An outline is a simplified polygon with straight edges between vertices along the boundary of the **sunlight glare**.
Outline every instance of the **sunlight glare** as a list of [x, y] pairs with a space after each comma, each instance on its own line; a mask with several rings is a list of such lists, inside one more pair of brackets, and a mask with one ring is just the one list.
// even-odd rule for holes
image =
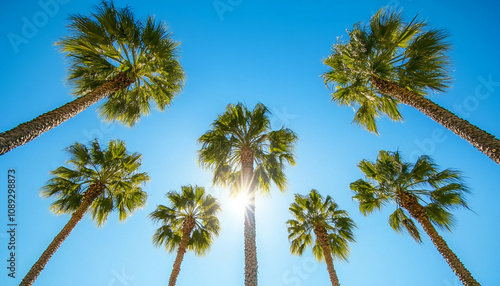
[[248, 204], [248, 195], [244, 192], [240, 192], [240, 193], [233, 197], [230, 197], [230, 201], [231, 209], [235, 212], [239, 214], [243, 214]]

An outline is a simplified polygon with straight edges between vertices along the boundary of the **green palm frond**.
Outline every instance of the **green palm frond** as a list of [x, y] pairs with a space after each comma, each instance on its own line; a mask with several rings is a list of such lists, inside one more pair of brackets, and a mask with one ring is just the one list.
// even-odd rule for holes
[[389, 216], [389, 223], [392, 228], [399, 233], [402, 233], [405, 229], [417, 242], [421, 243], [422, 241], [420, 235], [420, 233], [413, 220], [410, 216], [408, 216], [404, 210], [400, 208], [397, 208], [396, 211]]
[[210, 195], [205, 193], [205, 189], [199, 186], [181, 186], [181, 192], [171, 191], [166, 194], [170, 206], [160, 205], [148, 216], [152, 221], [161, 225], [154, 233], [152, 240], [155, 246], [164, 246], [168, 252], [172, 252], [179, 246], [183, 233], [183, 227], [187, 217], [195, 220], [195, 226], [190, 235], [188, 246], [188, 250], [194, 251], [196, 255], [203, 255], [207, 253], [215, 237], [219, 236], [220, 224], [217, 215], [220, 210], [220, 205], [217, 199]]
[[421, 33], [414, 37], [404, 53], [403, 60], [404, 64], [401, 64], [398, 68], [398, 74], [399, 84], [406, 87], [411, 90], [420, 94], [425, 94], [425, 90], [429, 88], [433, 90], [443, 92], [449, 85], [451, 79], [448, 74], [451, 66], [448, 58], [446, 54], [450, 49], [450, 44], [446, 41], [450, 34], [444, 30], [432, 29]]
[[179, 245], [182, 237], [182, 232], [175, 232], [170, 225], [161, 225], [155, 232], [152, 238], [153, 245], [158, 247], [163, 245], [168, 252], [171, 253], [175, 251], [177, 246]]
[[355, 191], [356, 195], [352, 197], [359, 201], [359, 209], [365, 216], [372, 213], [376, 209], [380, 210], [383, 205], [391, 198], [383, 189], [377, 189], [369, 182], [360, 179], [350, 184], [351, 190]]
[[291, 204], [289, 209], [294, 219], [287, 220], [288, 234], [288, 238], [291, 244], [290, 250], [293, 255], [302, 255], [305, 249], [311, 245], [313, 254], [320, 262], [324, 257], [323, 250], [316, 239], [313, 243], [312, 234], [316, 227], [320, 226], [327, 231], [331, 253], [333, 257], [342, 260], [347, 260], [350, 249], [348, 245], [349, 242], [354, 242], [353, 230], [356, 226], [352, 220], [344, 210], [340, 210], [338, 206], [330, 196], [324, 198], [314, 189], [306, 196], [295, 194], [295, 201]]
[[142, 156], [138, 153], [128, 153], [124, 142], [119, 140], [111, 140], [106, 149], [103, 149], [97, 140], [93, 140], [87, 145], [76, 143], [67, 148], [69, 156], [68, 167], [62, 166], [51, 172], [53, 176], [41, 190], [41, 195], [45, 197], [53, 197], [57, 200], [52, 204], [51, 209], [55, 214], [69, 214], [74, 212], [80, 205], [86, 191], [93, 185], [99, 185], [104, 186], [104, 192], [94, 200], [89, 209], [91, 216], [98, 226], [102, 226], [111, 212], [117, 210], [119, 214], [119, 219], [124, 220], [135, 210], [144, 206], [148, 195], [143, 191], [141, 186], [149, 180], [147, 173], [139, 172]]
[[286, 164], [295, 165], [294, 148], [298, 137], [291, 129], [283, 128], [275, 131], [271, 130], [269, 118], [270, 112], [264, 104], [257, 104], [253, 110], [249, 111], [243, 103], [227, 105], [225, 113], [219, 115], [212, 125], [212, 129], [203, 134], [197, 141], [203, 145], [199, 152], [199, 162], [201, 166], [213, 171], [213, 183], [224, 186], [229, 186], [235, 192], [241, 191], [241, 150], [251, 150], [254, 158], [254, 183], [257, 189], [268, 193], [273, 182], [282, 192], [286, 186], [286, 178], [284, 171]]
[[455, 219], [453, 215], [448, 211], [446, 207], [444, 207], [438, 203], [429, 203], [425, 208], [426, 214], [431, 221], [437, 226], [442, 229], [449, 231], [451, 231], [451, 229], [455, 223]]
[[77, 14], [70, 17], [69, 29], [71, 34], [61, 40], [57, 44], [70, 60], [69, 80], [75, 88], [75, 96], [82, 96], [102, 86], [116, 76], [125, 73], [132, 82], [130, 86], [109, 96], [99, 109], [100, 115], [108, 121], [119, 121], [129, 126], [133, 126], [139, 119], [141, 115], [146, 115], [150, 113], [152, 103], [162, 112], [169, 105], [172, 99], [182, 88], [184, 84], [184, 72], [178, 61], [177, 50], [179, 43], [173, 41], [165, 23], [156, 21], [151, 15], [144, 20], [140, 20], [135, 17], [130, 7], [118, 8], [111, 2], [102, 1], [100, 5], [96, 6], [93, 13], [89, 16]]
[[354, 25], [352, 30], [348, 31], [349, 41], [343, 41], [340, 37], [333, 46], [331, 55], [323, 61], [330, 69], [322, 75], [326, 85], [332, 85], [332, 100], [341, 105], [348, 105], [356, 110], [353, 122], [362, 126], [368, 130], [377, 134], [377, 118], [386, 115], [393, 120], [398, 121], [403, 119], [398, 109], [398, 101], [378, 91], [371, 83], [373, 79], [377, 78], [396, 83], [401, 86], [418, 94], [425, 96], [429, 90], [442, 91], [448, 87], [450, 63], [446, 54], [451, 46], [447, 43], [448, 33], [441, 29], [428, 29], [426, 22], [413, 18], [410, 22], [403, 19], [402, 10], [383, 8], [370, 18], [369, 23], [359, 23]]
[[391, 201], [397, 204], [398, 208], [389, 218], [389, 223], [394, 230], [400, 233], [405, 229], [417, 242], [421, 242], [419, 231], [408, 211], [399, 206], [399, 200], [404, 193], [411, 197], [415, 197], [425, 210], [428, 219], [435, 225], [443, 229], [450, 230], [454, 223], [454, 217], [448, 210], [458, 207], [464, 207], [468, 208], [465, 196], [469, 191], [462, 179], [460, 172], [451, 169], [439, 170], [437, 166], [429, 156], [420, 156], [414, 164], [406, 163], [399, 152], [380, 151], [375, 163], [362, 160], [358, 166], [365, 176], [366, 180], [360, 179], [350, 184], [351, 190], [355, 192], [354, 198], [359, 202], [360, 211], [366, 215], [371, 213], [375, 208], [379, 209], [386, 203]]
[[63, 196], [61, 196], [51, 204], [50, 209], [53, 213], [57, 215], [73, 213], [80, 205], [82, 201], [83, 197], [83, 194], [78, 194], [77, 192], [73, 192], [73, 193], [66, 194]]

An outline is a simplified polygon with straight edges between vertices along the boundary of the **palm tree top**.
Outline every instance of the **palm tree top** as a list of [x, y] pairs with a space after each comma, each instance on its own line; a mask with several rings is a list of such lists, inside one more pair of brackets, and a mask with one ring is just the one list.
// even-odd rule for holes
[[251, 111], [242, 103], [228, 105], [225, 112], [219, 116], [212, 124], [212, 129], [208, 131], [197, 140], [203, 145], [199, 153], [199, 161], [201, 166], [214, 171], [213, 183], [233, 187], [234, 190], [238, 190], [243, 155], [250, 153], [254, 167], [254, 180], [258, 189], [265, 192], [270, 191], [270, 183], [274, 182], [284, 192], [286, 179], [283, 170], [286, 164], [295, 165], [294, 150], [295, 144], [298, 139], [297, 135], [290, 129], [283, 127], [277, 131], [272, 131], [269, 118], [270, 112], [268, 108], [260, 102]]
[[465, 196], [469, 191], [462, 178], [462, 174], [458, 170], [446, 169], [441, 171], [429, 156], [420, 156], [414, 164], [405, 161], [399, 152], [380, 151], [375, 163], [363, 159], [358, 166], [365, 176], [366, 180], [360, 179], [352, 183], [350, 187], [356, 194], [352, 197], [359, 201], [360, 211], [366, 216], [390, 202], [395, 202], [397, 210], [390, 217], [389, 222], [395, 231], [401, 232], [406, 229], [416, 241], [421, 241], [419, 233], [412, 219], [401, 206], [401, 199], [405, 196], [413, 197], [423, 206], [430, 221], [435, 225], [443, 229], [450, 230], [454, 223], [454, 218], [450, 211], [458, 206], [468, 208]]
[[[253, 111], [248, 110], [246, 106], [240, 102], [236, 104], [228, 104], [226, 108], [226, 112], [218, 116], [217, 120], [212, 123], [213, 133], [217, 133], [223, 135], [226, 137], [231, 137], [235, 140], [238, 147], [252, 149], [258, 149], [259, 143], [263, 142], [266, 137], [266, 132], [271, 128], [268, 116], [270, 113], [269, 109], [262, 103], [257, 103]], [[203, 137], [199, 139], [199, 143], [204, 143]]]
[[100, 227], [104, 224], [110, 212], [117, 210], [119, 214], [119, 220], [124, 220], [137, 209], [145, 205], [147, 197], [141, 186], [150, 179], [146, 172], [139, 172], [142, 156], [138, 153], [128, 153], [124, 142], [120, 140], [111, 140], [106, 149], [102, 149], [97, 139], [90, 142], [89, 146], [80, 143], [76, 143], [67, 148], [70, 158], [67, 166], [62, 166], [51, 172], [53, 176], [41, 190], [41, 195], [45, 197], [55, 197], [56, 201], [51, 206], [51, 210], [57, 214], [70, 214], [77, 210], [83, 199], [85, 192], [92, 186], [99, 186], [104, 188], [103, 192], [90, 206], [91, 217]]
[[355, 241], [352, 229], [356, 227], [355, 223], [348, 216], [346, 211], [340, 209], [331, 196], [322, 197], [317, 190], [313, 189], [308, 195], [295, 194], [295, 199], [289, 209], [294, 218], [287, 221], [289, 235], [288, 237], [291, 243], [290, 249], [292, 254], [297, 255], [302, 255], [304, 250], [311, 245], [314, 256], [320, 261], [324, 259], [324, 254], [320, 245], [317, 239], [313, 242], [312, 233], [322, 229], [327, 232], [330, 245], [330, 250], [333, 256], [342, 260], [347, 260], [350, 249], [347, 243]]
[[71, 16], [69, 26], [70, 34], [56, 43], [70, 60], [69, 80], [75, 87], [74, 95], [81, 96], [96, 89], [113, 78], [124, 74], [131, 83], [130, 87], [121, 90], [108, 97], [107, 101], [100, 107], [100, 113], [107, 121], [117, 120], [130, 126], [134, 125], [142, 115], [149, 114], [151, 108], [149, 103], [154, 102], [159, 109], [163, 111], [169, 104], [174, 95], [182, 89], [184, 82], [184, 72], [178, 61], [177, 50], [179, 43], [172, 40], [166, 24], [155, 20], [154, 16], [149, 16], [143, 20], [137, 19], [129, 6], [118, 8], [110, 1], [104, 1], [94, 8], [94, 12], [89, 16], [77, 14]]
[[382, 113], [394, 120], [403, 119], [397, 108], [398, 101], [379, 91], [372, 84], [372, 80], [376, 78], [396, 83], [400, 86], [421, 95], [426, 95], [428, 90], [441, 91], [448, 87], [450, 81], [449, 72], [450, 62], [446, 54], [451, 47], [447, 40], [449, 33], [442, 29], [428, 28], [426, 22], [415, 17], [410, 21], [404, 20], [401, 10], [384, 7], [371, 17], [368, 23], [356, 23], [352, 30], [348, 30], [349, 41], [345, 42], [339, 37], [337, 44], [333, 45], [332, 54], [323, 61], [330, 69], [323, 76], [326, 85], [330, 84], [333, 90], [332, 99], [340, 105], [347, 105], [357, 109], [354, 122], [377, 134], [376, 120]]
[[183, 229], [184, 223], [188, 220], [194, 221], [194, 227], [188, 244], [187, 249], [194, 251], [196, 255], [203, 255], [207, 253], [214, 238], [219, 235], [220, 227], [217, 215], [220, 210], [220, 205], [217, 199], [209, 194], [206, 194], [203, 187], [187, 185], [181, 187], [181, 192], [171, 191], [166, 194], [169, 204], [168, 206], [160, 205], [149, 216], [153, 221], [162, 224], [157, 230], [153, 237], [153, 244], [156, 246], [164, 245], [168, 252], [173, 252], [179, 246], [183, 233]]

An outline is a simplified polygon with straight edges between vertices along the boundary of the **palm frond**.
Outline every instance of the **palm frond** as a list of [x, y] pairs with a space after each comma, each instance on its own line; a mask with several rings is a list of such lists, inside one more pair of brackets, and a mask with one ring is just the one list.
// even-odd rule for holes
[[419, 231], [411, 217], [408, 216], [403, 209], [399, 208], [389, 216], [389, 223], [392, 228], [399, 233], [402, 233], [405, 229], [417, 242], [422, 243]]

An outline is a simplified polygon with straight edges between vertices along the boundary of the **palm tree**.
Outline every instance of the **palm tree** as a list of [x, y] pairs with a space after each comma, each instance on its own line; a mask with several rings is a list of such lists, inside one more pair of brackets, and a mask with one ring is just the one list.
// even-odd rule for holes
[[177, 248], [177, 255], [169, 281], [169, 286], [174, 286], [180, 271], [180, 267], [184, 256], [187, 250], [192, 250], [198, 255], [204, 255], [209, 249], [213, 241], [214, 237], [218, 236], [220, 227], [217, 214], [220, 210], [220, 206], [218, 200], [205, 192], [204, 187], [181, 186], [182, 192], [180, 193], [173, 191], [167, 193], [167, 197], [170, 202], [170, 206], [159, 205], [150, 215], [151, 219], [156, 222], [161, 222], [162, 225], [158, 228], [153, 236], [153, 244], [156, 246], [165, 246], [168, 252], [172, 252]]
[[[324, 199], [317, 191], [313, 189], [308, 196], [295, 194], [295, 202], [291, 204], [289, 209], [295, 218], [287, 221], [288, 231], [291, 244], [290, 250], [293, 255], [302, 255], [306, 247], [311, 246], [314, 256], [320, 261], [325, 260], [332, 285], [336, 286], [340, 285], [336, 272], [333, 265], [332, 256], [346, 261], [350, 250], [348, 242], [355, 242], [352, 229], [356, 227], [355, 223], [350, 219], [345, 211], [340, 209], [333, 199], [329, 195]], [[312, 238], [312, 232], [316, 238], [314, 244]]]
[[255, 193], [256, 189], [266, 192], [270, 192], [270, 185], [272, 181], [283, 193], [286, 185], [286, 178], [284, 174], [285, 162], [294, 166], [294, 147], [297, 140], [296, 134], [289, 129], [283, 127], [276, 131], [272, 131], [269, 119], [269, 110], [262, 104], [257, 104], [253, 111], [249, 111], [242, 103], [228, 105], [224, 114], [218, 116], [212, 125], [212, 130], [208, 131], [197, 140], [203, 145], [199, 153], [200, 165], [213, 171], [213, 183], [231, 187], [233, 191], [242, 192], [248, 196], [248, 204], [245, 211], [244, 233], [245, 247], [245, 286], [257, 286], [257, 264], [256, 241], [255, 212]]
[[469, 142], [500, 165], [500, 140], [428, 99], [427, 94], [429, 90], [439, 92], [447, 88], [450, 81], [448, 70], [450, 63], [446, 55], [450, 47], [447, 41], [448, 33], [439, 29], [428, 28], [425, 22], [414, 19], [408, 23], [403, 20], [401, 12], [384, 8], [375, 14], [367, 25], [355, 24], [352, 30], [348, 32], [351, 41], [346, 43], [339, 40], [333, 47], [333, 52], [323, 63], [331, 68], [323, 76], [326, 85], [331, 84], [333, 88], [332, 99], [340, 105], [347, 105], [357, 109], [353, 122], [361, 125], [372, 132], [377, 133], [376, 118], [383, 114], [396, 121], [403, 119], [398, 109], [398, 104], [403, 103], [415, 108]]
[[427, 156], [420, 156], [414, 165], [403, 161], [399, 152], [380, 151], [375, 163], [363, 160], [357, 165], [366, 176], [367, 181], [360, 179], [350, 184], [350, 188], [357, 194], [352, 197], [359, 201], [359, 209], [365, 216], [389, 202], [395, 203], [396, 211], [389, 216], [389, 223], [394, 230], [400, 233], [405, 230], [420, 244], [421, 240], [420, 233], [414, 222], [415, 219], [422, 227], [446, 261], [464, 285], [480, 285], [448, 246], [444, 239], [439, 235], [434, 226], [449, 231], [454, 222], [454, 218], [450, 210], [457, 207], [467, 207], [464, 196], [468, 191], [461, 178], [461, 173], [457, 171], [448, 169], [438, 172], [438, 166]]
[[118, 121], [132, 127], [143, 115], [149, 114], [153, 102], [162, 112], [172, 99], [183, 87], [184, 73], [177, 59], [176, 52], [178, 44], [170, 39], [170, 34], [165, 24], [157, 22], [151, 15], [144, 20], [136, 19], [130, 7], [116, 8], [112, 2], [102, 2], [89, 17], [78, 14], [71, 16], [69, 25], [70, 35], [62, 39], [57, 44], [70, 60], [69, 80], [75, 87], [74, 92], [76, 99], [56, 109], [0, 134], [0, 155], [28, 142], [81, 112], [93, 104], [105, 98], [99, 110], [100, 115], [109, 121]]
[[129, 154], [123, 141], [115, 140], [109, 142], [107, 150], [102, 150], [97, 140], [91, 142], [89, 147], [79, 143], [72, 144], [67, 150], [70, 156], [69, 164], [72, 168], [62, 166], [51, 172], [53, 176], [42, 190], [41, 194], [45, 197], [54, 197], [58, 199], [49, 207], [56, 214], [72, 214], [71, 218], [43, 253], [24, 278], [20, 285], [32, 285], [52, 256], [82, 218], [89, 210], [93, 220], [100, 226], [104, 224], [109, 214], [113, 211], [118, 211], [120, 221], [124, 220], [138, 208], [142, 207], [146, 204], [147, 195], [140, 186], [149, 180], [147, 173], [138, 172], [141, 162], [142, 155], [137, 153]]

